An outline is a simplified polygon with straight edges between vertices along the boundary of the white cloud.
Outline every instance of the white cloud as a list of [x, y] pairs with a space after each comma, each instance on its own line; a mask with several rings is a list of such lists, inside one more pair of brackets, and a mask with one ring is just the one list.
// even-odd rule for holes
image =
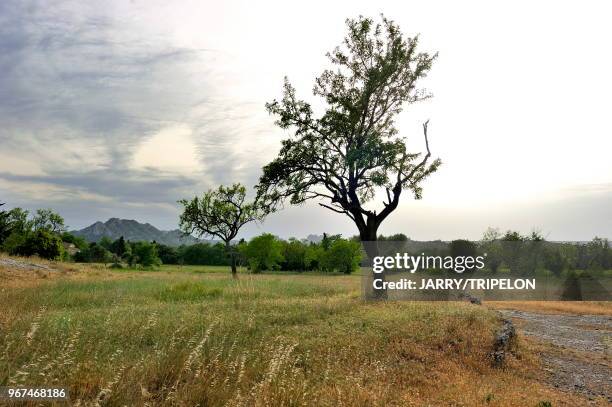
[[150, 138], [145, 140], [138, 145], [133, 156], [132, 168], [138, 170], [150, 168], [171, 173], [192, 174], [199, 171], [202, 168], [197, 155], [197, 146], [193, 139], [193, 131], [187, 124], [176, 124], [163, 128]]
[[[276, 129], [263, 104], [280, 95], [283, 75], [289, 75], [300, 96], [318, 106], [311, 94], [313, 80], [327, 64], [324, 53], [339, 43], [344, 33], [343, 19], [361, 14], [375, 17], [381, 12], [396, 20], [407, 34], [420, 33], [422, 49], [440, 51], [440, 56], [425, 84], [434, 94], [432, 101], [408, 108], [397, 121], [402, 136], [407, 136], [412, 150], [422, 150], [421, 121], [431, 118], [430, 139], [433, 153], [443, 159], [445, 165], [425, 184], [424, 199], [416, 204], [406, 197], [387, 227], [410, 234], [415, 222], [423, 236], [450, 236], [458, 226], [504, 220], [503, 210], [540, 208], [543, 201], [562, 209], [574, 185], [612, 183], [612, 126], [607, 113], [612, 86], [612, 56], [607, 50], [612, 28], [607, 22], [611, 6], [604, 2], [575, 3], [554, 1], [499, 3], [484, 1], [449, 2], [317, 1], [300, 3], [239, 1], [109, 1], [103, 6], [76, 1], [60, 1], [52, 6], [42, 0], [7, 0], [0, 3], [0, 175], [30, 176], [36, 183], [23, 186], [14, 178], [1, 184], [3, 198], [28, 203], [40, 197], [73, 199], [72, 191], [86, 191], [96, 196], [81, 195], [91, 217], [100, 216], [98, 194], [121, 202], [113, 210], [158, 199], [160, 184], [168, 190], [159, 203], [165, 211], [148, 215], [174, 221], [177, 209], [169, 216], [176, 199], [222, 183], [239, 181], [251, 185], [257, 181], [261, 167], [274, 157], [286, 132]], [[309, 227], [297, 213], [311, 214], [319, 219], [312, 225], [331, 225], [349, 234], [353, 227], [334, 213], [297, 208], [270, 220], [270, 227], [292, 230]], [[564, 229], [563, 216], [548, 219], [553, 230]], [[567, 205], [565, 218], [577, 218], [579, 205]], [[461, 224], [441, 223], [439, 219], [452, 216], [463, 218]]]

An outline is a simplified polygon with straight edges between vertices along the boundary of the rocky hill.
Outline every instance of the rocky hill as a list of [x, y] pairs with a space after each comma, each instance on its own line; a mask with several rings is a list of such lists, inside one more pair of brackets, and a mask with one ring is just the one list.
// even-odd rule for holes
[[193, 244], [201, 241], [191, 236], [184, 236], [180, 230], [163, 231], [156, 228], [152, 225], [148, 223], [143, 224], [133, 220], [112, 218], [104, 222], [99, 221], [83, 229], [71, 232], [75, 235], [79, 236], [90, 242], [97, 242], [104, 237], [108, 237], [112, 240], [119, 239], [122, 235], [126, 240], [135, 241], [154, 241], [171, 246], [178, 246], [182, 244]]

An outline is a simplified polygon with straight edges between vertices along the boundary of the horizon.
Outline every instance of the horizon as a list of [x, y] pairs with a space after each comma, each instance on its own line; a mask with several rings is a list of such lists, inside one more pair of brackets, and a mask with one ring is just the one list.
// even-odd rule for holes
[[[169, 232], [180, 231], [179, 227], [172, 229], [165, 229], [157, 227], [156, 225], [149, 222], [145, 222], [135, 219], [131, 219], [112, 217], [105, 221], [99, 220], [81, 228], [73, 228], [67, 227], [68, 232], [79, 232], [98, 223], [105, 224], [112, 220], [136, 222], [139, 224], [151, 226], [162, 232]], [[331, 236], [335, 233], [326, 231], [319, 232], [312, 232], [305, 235], [297, 236], [298, 235], [282, 236], [274, 234], [277, 237], [286, 240], [293, 238], [300, 240], [307, 240], [311, 237], [322, 237], [324, 232]], [[593, 238], [585, 240], [549, 240], [544, 236], [546, 241], [549, 241], [553, 243], [585, 243], [590, 241], [594, 238], [601, 238], [611, 240], [611, 239], [605, 236], [593, 236]], [[444, 239], [440, 238], [432, 239], [416, 239], [408, 235], [406, 235], [409, 240], [416, 241], [433, 241], [450, 242], [456, 239]], [[203, 235], [205, 236], [199, 236], [192, 234], [188, 236], [191, 236], [203, 241], [220, 241], [218, 237]], [[244, 238], [247, 240], [257, 235], [247, 236], [243, 236], [239, 235], [234, 241]], [[341, 235], [345, 238], [350, 238], [359, 235], [356, 233], [352, 235]], [[499, 229], [501, 233], [505, 233], [507, 231]], [[466, 239], [469, 240], [477, 241], [481, 239]], [[522, 234], [526, 233], [522, 231], [517, 231]], [[262, 233], [266, 233], [264, 230]]]
[[[191, 1], [176, 3], [111, 1], [104, 7], [65, 0], [47, 8], [44, 1], [7, 1], [0, 3], [0, 63], [3, 67], [0, 98], [0, 199], [8, 207], [51, 208], [63, 216], [72, 229], [81, 229], [100, 219], [113, 217], [142, 220], [166, 231], [178, 227], [179, 199], [192, 197], [220, 184], [239, 182], [252, 187], [287, 135], [266, 112], [263, 104], [281, 96], [283, 76], [290, 77], [299, 95], [319, 109], [320, 103], [310, 94], [315, 77], [329, 65], [324, 54], [342, 41], [347, 17], [386, 15], [397, 22], [406, 35], [420, 34], [420, 50], [440, 53], [423, 85], [434, 94], [432, 99], [409, 107], [399, 116], [398, 127], [412, 152], [424, 150], [420, 124], [430, 118], [430, 142], [433, 155], [442, 159], [443, 167], [424, 184], [423, 200], [416, 201], [405, 193], [398, 208], [379, 229], [380, 234], [403, 233], [416, 240], [478, 239], [488, 226], [529, 233], [533, 228], [554, 241], [587, 241], [596, 236], [612, 237], [612, 144], [606, 108], [612, 88], [612, 57], [605, 51], [612, 29], [606, 22], [606, 4], [515, 3], [511, 6], [476, 1], [446, 4], [443, 15], [438, 4], [380, 2], [316, 3], [282, 7], [282, 3], [253, 4], [237, 1], [221, 4]], [[351, 221], [312, 203], [271, 214], [262, 225], [248, 225], [240, 235], [247, 238], [266, 231], [282, 237], [327, 231], [350, 236], [358, 233]], [[575, 60], [589, 57], [588, 71], [577, 69]]]

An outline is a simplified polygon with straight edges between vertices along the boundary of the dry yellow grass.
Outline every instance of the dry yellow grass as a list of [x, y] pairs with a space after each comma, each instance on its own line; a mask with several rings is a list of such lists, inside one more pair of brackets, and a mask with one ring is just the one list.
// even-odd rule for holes
[[487, 301], [485, 306], [495, 309], [514, 309], [541, 313], [560, 314], [589, 315], [612, 315], [612, 301]]
[[360, 297], [360, 276], [283, 275], [243, 275], [237, 282], [225, 273], [115, 271], [71, 265], [47, 279], [34, 274], [18, 276], [19, 284], [9, 279], [0, 279], [0, 349], [0, 385], [64, 384], [70, 387], [72, 402], [79, 405], [280, 406], [535, 406], [542, 401], [550, 401], [553, 406], [583, 406], [585, 398], [561, 392], [543, 383], [537, 355], [522, 339], [505, 369], [491, 368], [488, 355], [499, 320], [493, 311], [466, 303], [424, 303], [410, 302], [364, 303]]

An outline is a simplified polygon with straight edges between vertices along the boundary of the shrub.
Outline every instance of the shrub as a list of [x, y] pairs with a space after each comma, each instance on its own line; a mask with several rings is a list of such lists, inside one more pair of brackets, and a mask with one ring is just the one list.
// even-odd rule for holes
[[178, 250], [178, 263], [194, 265], [228, 265], [229, 263], [224, 245], [220, 243], [212, 245], [207, 243], [198, 243], [190, 246], [181, 246]]
[[340, 239], [334, 241], [331, 245], [330, 249], [325, 253], [325, 264], [329, 270], [334, 270], [349, 274], [358, 269], [359, 267], [362, 255], [361, 252], [361, 244], [351, 240]]
[[137, 242], [134, 246], [133, 253], [135, 257], [135, 262], [139, 264], [144, 267], [152, 267], [161, 265], [161, 260], [159, 259], [156, 245], [148, 242]]
[[51, 259], [57, 259], [61, 257], [63, 253], [63, 247], [61, 238], [57, 235], [45, 229], [40, 229], [25, 237], [22, 244], [15, 248], [16, 254], [24, 256], [38, 255], [42, 258], [53, 260]]
[[303, 271], [306, 269], [306, 245], [298, 240], [292, 238], [288, 241], [282, 241], [282, 251], [284, 259], [282, 266], [282, 270]]
[[254, 238], [246, 245], [242, 249], [252, 271], [255, 273], [265, 270], [269, 270], [280, 269], [279, 265], [284, 259], [282, 253], [282, 247], [281, 243], [276, 237], [271, 234], [263, 234]]

